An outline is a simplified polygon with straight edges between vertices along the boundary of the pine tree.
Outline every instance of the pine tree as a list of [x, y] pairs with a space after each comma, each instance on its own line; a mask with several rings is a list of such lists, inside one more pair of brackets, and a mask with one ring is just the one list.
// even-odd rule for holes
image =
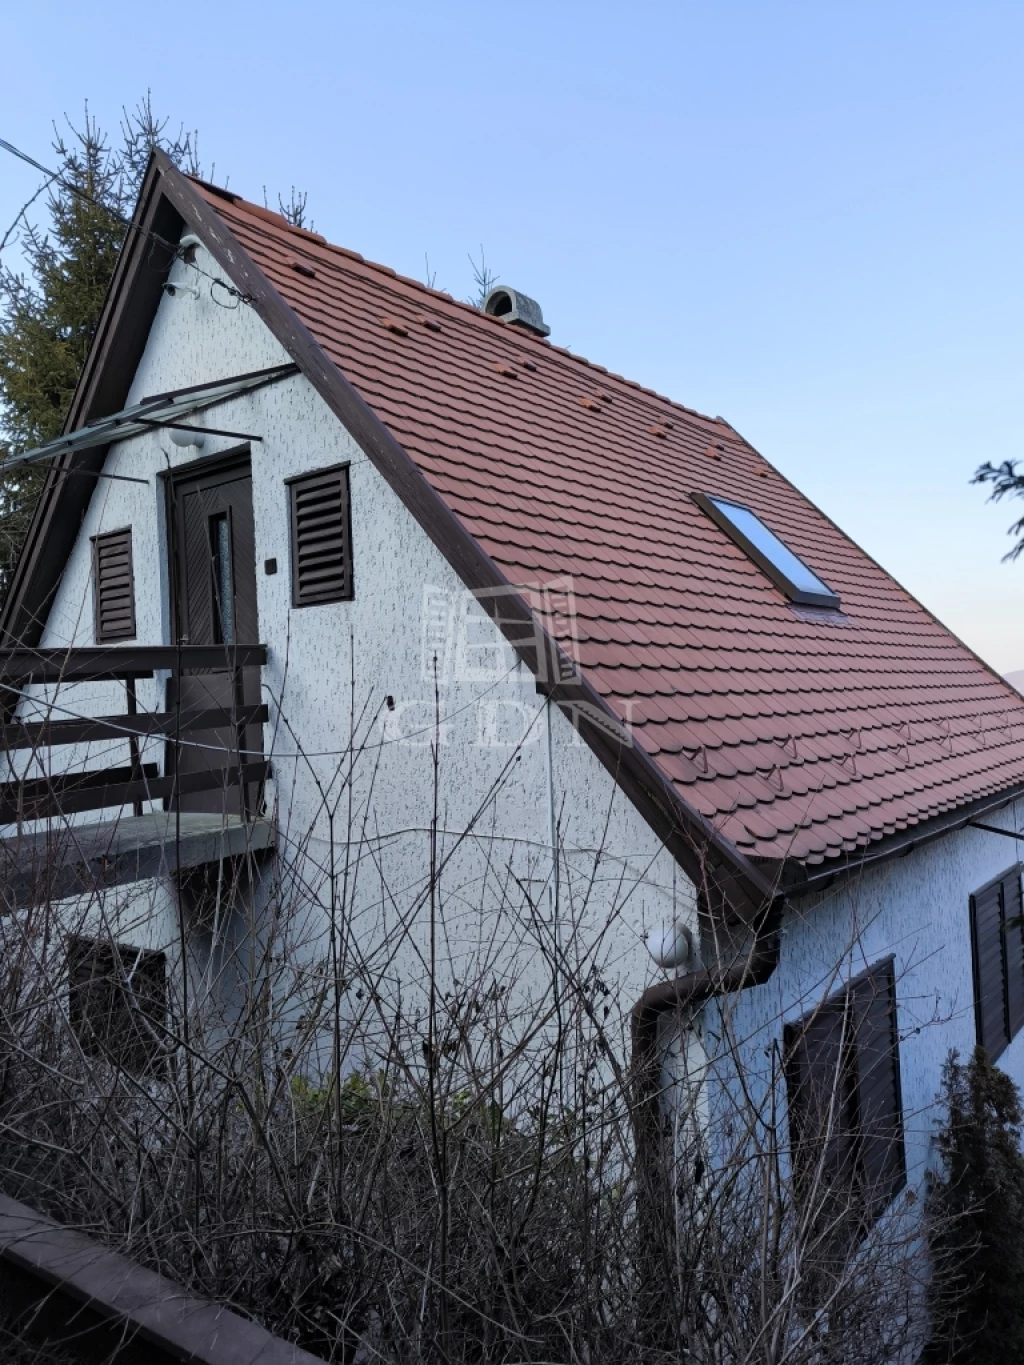
[[947, 1119], [938, 1141], [943, 1170], [934, 1183], [929, 1199], [933, 1277], [931, 1289], [932, 1339], [921, 1360], [933, 1365], [1024, 1365], [1024, 1157], [1020, 1149], [1023, 1116], [1020, 1092], [1012, 1080], [989, 1061], [986, 1051], [978, 1047], [966, 1066], [954, 1051], [944, 1067], [942, 1093]]
[[[5, 236], [5, 245], [19, 238], [27, 270], [22, 274], [0, 263], [0, 457], [37, 445], [59, 434], [98, 322], [107, 290], [152, 147], [159, 145], [188, 172], [198, 172], [196, 134], [182, 131], [172, 138], [165, 135], [166, 121], [155, 118], [148, 95], [132, 112], [123, 112], [119, 144], [113, 148], [86, 107], [82, 128], [69, 124], [66, 136], [55, 127], [53, 145], [56, 175], [38, 189]], [[0, 601], [4, 595], [46, 471], [41, 466], [15, 468], [0, 478]], [[28, 209], [45, 192], [45, 228], [28, 220]]]

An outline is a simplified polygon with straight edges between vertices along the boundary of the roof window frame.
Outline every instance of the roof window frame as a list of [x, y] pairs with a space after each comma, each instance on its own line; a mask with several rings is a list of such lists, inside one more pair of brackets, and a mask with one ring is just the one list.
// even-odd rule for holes
[[[749, 506], [722, 496], [695, 491], [690, 494], [696, 504], [794, 604], [837, 610], [842, 609], [839, 595], [827, 585], [817, 572], [799, 555]], [[802, 588], [739, 528], [723, 508], [737, 507], [755, 518], [822, 586], [822, 592]]]

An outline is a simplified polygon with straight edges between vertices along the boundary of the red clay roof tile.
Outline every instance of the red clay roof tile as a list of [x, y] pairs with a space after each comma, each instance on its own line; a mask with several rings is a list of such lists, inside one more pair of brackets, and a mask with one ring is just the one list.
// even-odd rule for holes
[[[821, 863], [947, 809], [1024, 782], [1024, 699], [993, 674], [722, 420], [700, 415], [561, 349], [300, 230], [270, 211], [197, 185], [338, 366], [513, 584], [573, 576], [581, 668], [619, 717], [637, 723], [637, 737], [687, 801], [748, 855]], [[690, 499], [695, 489], [748, 504], [840, 594], [841, 614], [795, 607]]]

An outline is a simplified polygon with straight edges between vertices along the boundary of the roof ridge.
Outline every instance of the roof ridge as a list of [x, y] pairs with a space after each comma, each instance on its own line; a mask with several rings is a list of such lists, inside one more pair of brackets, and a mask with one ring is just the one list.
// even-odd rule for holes
[[424, 294], [452, 306], [477, 319], [484, 319], [505, 328], [508, 335], [519, 342], [541, 347], [564, 357], [585, 368], [666, 404], [674, 411], [679, 411], [713, 425], [725, 425], [746, 445], [745, 439], [720, 417], [714, 417], [657, 391], [553, 342], [523, 329], [512, 329], [500, 318], [483, 313], [479, 308], [444, 291], [435, 289], [419, 280], [402, 274], [386, 264], [369, 259], [357, 251], [332, 242], [321, 234], [292, 224], [282, 215], [242, 196], [195, 177], [188, 177], [196, 184], [211, 193], [295, 236], [323, 247], [330, 252], [342, 255]]

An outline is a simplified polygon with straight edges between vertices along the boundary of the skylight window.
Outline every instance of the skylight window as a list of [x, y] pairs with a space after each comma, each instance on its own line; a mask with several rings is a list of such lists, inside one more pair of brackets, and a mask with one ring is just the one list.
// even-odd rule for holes
[[701, 493], [693, 493], [694, 500], [795, 604], [839, 609], [840, 598], [747, 507]]

